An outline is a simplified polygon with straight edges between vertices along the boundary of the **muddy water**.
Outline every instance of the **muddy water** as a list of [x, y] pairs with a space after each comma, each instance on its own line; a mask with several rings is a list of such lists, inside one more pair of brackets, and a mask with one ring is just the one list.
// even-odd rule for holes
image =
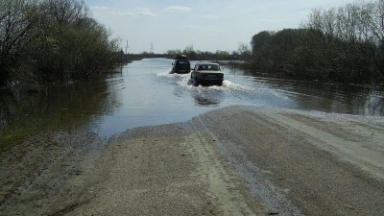
[[[95, 132], [102, 136], [108, 137], [125, 130], [141, 126], [156, 125], [186, 121], [199, 114], [215, 109], [232, 105], [245, 105], [290, 108], [294, 109], [363, 115], [384, 116], [384, 92], [359, 87], [331, 85], [254, 77], [245, 75], [242, 71], [229, 69], [224, 67], [225, 79], [223, 86], [200, 87], [193, 87], [189, 81], [189, 75], [182, 75], [168, 74], [172, 61], [165, 59], [145, 59], [134, 62], [124, 67], [122, 74], [117, 74], [104, 78], [52, 88], [42, 93], [31, 93], [24, 95], [5, 93], [1, 93], [0, 126], [5, 127], [18, 123], [21, 119], [38, 118], [47, 119], [47, 127], [56, 127], [67, 130], [76, 130], [80, 129]], [[192, 61], [192, 66], [197, 62]]]

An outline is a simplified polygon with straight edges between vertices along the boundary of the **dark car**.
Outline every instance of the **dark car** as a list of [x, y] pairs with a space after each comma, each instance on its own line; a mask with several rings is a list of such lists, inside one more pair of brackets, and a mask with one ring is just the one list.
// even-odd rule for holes
[[215, 63], [197, 63], [191, 74], [191, 79], [194, 86], [198, 86], [200, 84], [215, 84], [221, 86], [223, 83], [224, 78], [224, 74], [222, 72], [219, 64]]
[[191, 69], [190, 63], [188, 59], [185, 55], [180, 55], [176, 56], [175, 60], [172, 64], [173, 66], [170, 73], [185, 74], [190, 73]]

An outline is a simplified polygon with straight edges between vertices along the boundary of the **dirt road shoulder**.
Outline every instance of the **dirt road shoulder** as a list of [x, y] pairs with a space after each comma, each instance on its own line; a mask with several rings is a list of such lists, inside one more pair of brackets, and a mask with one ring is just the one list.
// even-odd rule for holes
[[[0, 215], [18, 214], [63, 215], [302, 215], [384, 215], [384, 136], [384, 118], [294, 111], [282, 109], [233, 106], [203, 114], [184, 123], [138, 128], [122, 133], [107, 146], [94, 149], [88, 147], [105, 143], [96, 136], [80, 137], [75, 141], [68, 135], [54, 135], [33, 153], [16, 154], [20, 159], [3, 159], [2, 173], [9, 175], [1, 179]], [[27, 164], [29, 169], [20, 171]]]

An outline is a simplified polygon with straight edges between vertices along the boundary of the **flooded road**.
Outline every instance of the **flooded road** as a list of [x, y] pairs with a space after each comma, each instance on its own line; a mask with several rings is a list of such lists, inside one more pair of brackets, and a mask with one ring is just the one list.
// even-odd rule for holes
[[[156, 125], [186, 121], [199, 114], [215, 109], [233, 105], [267, 106], [340, 113], [364, 115], [371, 115], [382, 116], [384, 112], [384, 93], [362, 88], [348, 86], [344, 87], [312, 83], [288, 81], [284, 80], [260, 78], [243, 75], [242, 71], [234, 70], [224, 67], [225, 79], [223, 86], [193, 87], [189, 81], [189, 75], [168, 74], [172, 61], [167, 59], [145, 59], [141, 61], [134, 62], [123, 69], [122, 77], [111, 79], [120, 81], [109, 86], [118, 96], [120, 106], [110, 115], [103, 116], [97, 131], [102, 135], [110, 136], [115, 133], [131, 128], [148, 125]], [[192, 60], [192, 67], [196, 62]]]
[[[384, 92], [353, 86], [345, 86], [303, 82], [247, 76], [241, 70], [232, 70], [224, 66], [225, 79], [223, 86], [193, 87], [189, 81], [189, 75], [168, 74], [172, 63], [171, 59], [145, 59], [140, 61], [136, 61], [124, 67], [122, 74], [115, 74], [101, 80], [94, 80], [53, 88], [41, 93], [34, 93], [25, 96], [21, 95], [2, 96], [0, 113], [1, 125], [12, 124], [22, 118], [40, 117], [53, 119], [46, 122], [48, 128], [57, 128], [63, 130], [76, 130], [80, 129], [97, 133], [101, 136], [109, 137], [113, 135], [135, 127], [182, 122], [189, 120], [193, 117], [211, 110], [232, 105], [248, 105], [264, 107], [281, 107], [301, 110], [376, 116], [384, 116]], [[192, 67], [197, 61], [191, 61]], [[55, 122], [53, 127], [51, 121]]]
[[167, 73], [172, 61], [164, 59], [145, 59], [126, 66], [122, 74], [48, 89], [44, 92], [31, 92], [26, 95], [14, 93], [1, 98], [1, 125], [13, 128], [19, 121], [20, 130], [43, 126], [43, 133], [28, 138], [20, 144], [0, 153], [0, 215], [347, 215], [384, 215], [384, 148], [383, 93], [355, 87], [345, 87], [253, 77], [225, 68], [225, 81], [223, 86], [193, 87], [189, 82], [189, 75], [171, 75]]

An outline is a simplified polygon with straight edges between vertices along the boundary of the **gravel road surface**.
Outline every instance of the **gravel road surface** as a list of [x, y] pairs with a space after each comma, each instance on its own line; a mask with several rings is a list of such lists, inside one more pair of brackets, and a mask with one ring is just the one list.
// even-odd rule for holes
[[231, 106], [195, 117], [188, 122], [158, 126], [144, 127], [129, 130], [108, 140], [104, 140], [94, 134], [47, 133], [30, 139], [21, 145], [1, 154], [0, 181], [0, 215], [350, 215], [384, 215], [384, 118], [312, 112], [302, 112], [284, 109], [237, 106]]

